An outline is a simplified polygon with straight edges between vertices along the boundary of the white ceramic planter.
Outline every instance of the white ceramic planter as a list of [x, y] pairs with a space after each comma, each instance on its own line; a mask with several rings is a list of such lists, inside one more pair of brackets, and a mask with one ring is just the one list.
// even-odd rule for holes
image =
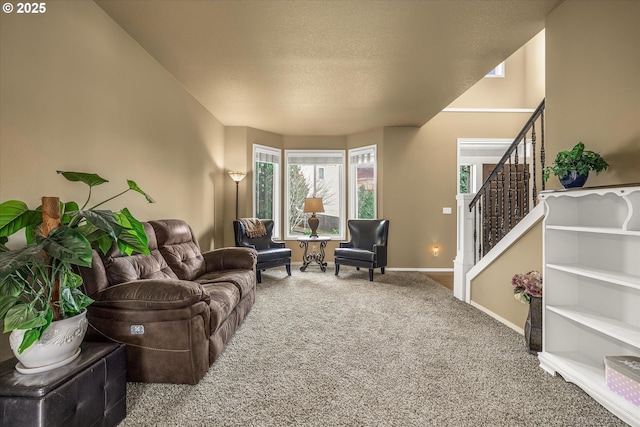
[[18, 350], [23, 338], [25, 330], [14, 330], [10, 335], [10, 346], [19, 362], [15, 368], [22, 373], [35, 373], [47, 371], [67, 364], [74, 360], [80, 353], [80, 346], [87, 330], [86, 309], [81, 314], [74, 317], [53, 322], [36, 342], [19, 355]]

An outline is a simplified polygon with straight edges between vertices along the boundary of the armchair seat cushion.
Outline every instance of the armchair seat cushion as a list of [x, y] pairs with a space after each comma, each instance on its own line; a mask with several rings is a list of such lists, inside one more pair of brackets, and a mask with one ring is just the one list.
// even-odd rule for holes
[[341, 257], [357, 260], [372, 262], [374, 262], [375, 258], [375, 253], [367, 250], [354, 248], [335, 248], [334, 254], [336, 258]]
[[292, 253], [291, 249], [287, 248], [271, 248], [267, 249], [263, 249], [258, 252], [258, 263], [268, 262], [276, 260], [287, 259], [285, 258], [290, 258]]

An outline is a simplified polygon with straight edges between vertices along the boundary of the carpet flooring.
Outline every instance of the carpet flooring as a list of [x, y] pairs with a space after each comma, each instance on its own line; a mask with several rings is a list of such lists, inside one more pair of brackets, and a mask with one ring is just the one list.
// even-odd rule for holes
[[344, 267], [337, 278], [329, 268], [326, 274], [310, 267], [304, 274], [295, 268], [291, 278], [278, 268], [264, 272], [253, 308], [222, 354], [197, 386], [127, 383], [127, 417], [120, 426], [483, 426], [622, 426], [626, 425], [577, 387], [558, 376], [552, 377], [540, 369], [536, 357], [525, 352], [523, 337], [485, 314], [454, 298], [449, 290], [419, 272], [388, 271], [384, 276], [376, 273], [374, 282], [369, 282], [366, 272]]

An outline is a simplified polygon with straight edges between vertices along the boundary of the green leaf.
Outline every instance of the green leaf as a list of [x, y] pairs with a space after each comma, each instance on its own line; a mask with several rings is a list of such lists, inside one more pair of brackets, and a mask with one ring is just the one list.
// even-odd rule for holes
[[23, 339], [18, 349], [18, 353], [20, 354], [29, 347], [35, 342], [37, 341], [41, 334], [39, 329], [30, 329], [26, 331], [23, 336]]
[[90, 267], [92, 259], [91, 244], [78, 230], [62, 225], [52, 230], [47, 238], [41, 238], [41, 243], [44, 250], [52, 257], [63, 261], [82, 266]]
[[123, 231], [118, 237], [118, 245], [121, 252], [129, 255], [136, 252], [148, 255], [150, 253], [148, 247], [148, 239], [144, 230], [144, 226], [130, 213], [128, 209], [124, 208], [121, 212], [116, 213], [116, 217], [121, 226], [125, 229]]
[[92, 174], [79, 172], [75, 172], [57, 171], [58, 174], [62, 174], [67, 180], [74, 182], [82, 182], [86, 184], [90, 187], [93, 187], [107, 182], [109, 181], [105, 179], [96, 174]]
[[140, 188], [135, 182], [131, 180], [127, 180], [127, 181], [129, 188], [145, 196], [146, 200], [150, 203], [155, 203], [155, 200], [149, 195]]
[[81, 276], [75, 273], [70, 270], [67, 270], [61, 279], [62, 285], [63, 286], [71, 289], [75, 289], [81, 286], [83, 282]]
[[18, 297], [14, 296], [7, 295], [4, 295], [0, 296], [0, 320], [4, 318], [8, 310], [16, 304], [18, 300]]
[[15, 329], [28, 329], [40, 327], [46, 324], [46, 319], [40, 315], [42, 313], [26, 304], [22, 303], [15, 305], [8, 310], [4, 318], [4, 333], [9, 332]]
[[37, 211], [30, 210], [24, 202], [14, 200], [10, 200], [0, 204], [0, 236], [10, 236], [22, 229], [32, 226], [36, 226], [40, 224], [42, 220], [41, 213]]
[[75, 202], [68, 202], [66, 203], [61, 203], [61, 222], [68, 225], [74, 217], [75, 212], [79, 211], [79, 205]]
[[19, 278], [16, 278], [12, 273], [7, 275], [2, 275], [0, 283], [0, 297], [8, 296], [9, 297], [19, 297], [25, 288], [25, 281]]
[[79, 313], [78, 306], [72, 294], [71, 289], [64, 287], [61, 292], [61, 297], [63, 304], [63, 311], [71, 315]]
[[33, 261], [35, 256], [40, 254], [42, 247], [38, 245], [29, 245], [18, 249], [4, 252], [0, 252], [0, 277], [4, 278], [5, 276], [25, 267], [28, 263]]
[[82, 210], [77, 214], [83, 217], [91, 224], [109, 235], [115, 241], [122, 230], [122, 226], [119, 224], [115, 215], [112, 211], [104, 210]]

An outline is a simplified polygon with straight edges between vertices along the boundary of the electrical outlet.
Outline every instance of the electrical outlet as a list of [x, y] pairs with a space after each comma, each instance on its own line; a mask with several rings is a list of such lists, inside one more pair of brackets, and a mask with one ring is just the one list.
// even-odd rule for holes
[[452, 214], [452, 208], [450, 207], [443, 207], [442, 209], [442, 213], [448, 215]]

